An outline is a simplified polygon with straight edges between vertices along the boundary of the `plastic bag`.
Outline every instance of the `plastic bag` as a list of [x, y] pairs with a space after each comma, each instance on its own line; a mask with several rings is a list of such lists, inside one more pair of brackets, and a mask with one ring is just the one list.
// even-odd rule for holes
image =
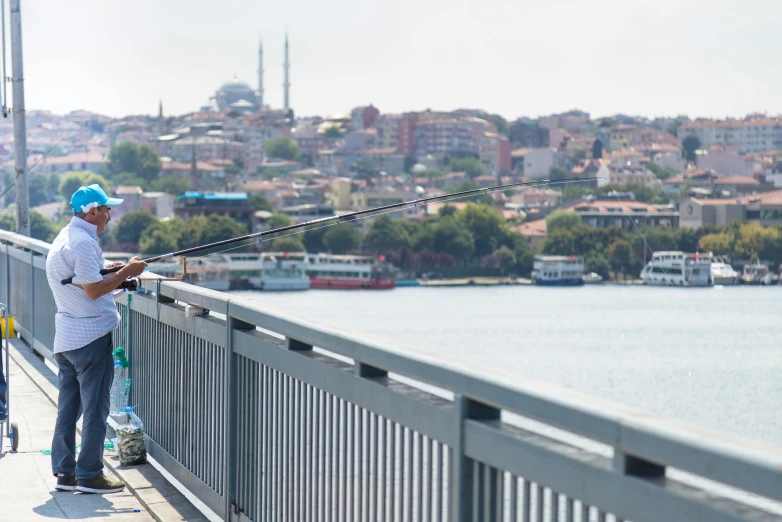
[[120, 461], [122, 465], [133, 465], [145, 463], [147, 459], [147, 455], [145, 446], [143, 429], [131, 424], [126, 424], [116, 428], [117, 440], [117, 450]]

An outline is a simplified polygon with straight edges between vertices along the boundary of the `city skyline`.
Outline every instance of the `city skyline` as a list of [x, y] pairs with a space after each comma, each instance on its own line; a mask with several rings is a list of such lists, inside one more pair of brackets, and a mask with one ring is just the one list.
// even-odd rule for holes
[[[523, 6], [497, 0], [477, 4], [431, 1], [414, 9], [412, 0], [391, 5], [367, 6], [356, 0], [339, 0], [326, 6], [307, 2], [261, 7], [247, 1], [233, 0], [215, 12], [205, 0], [194, 0], [184, 12], [172, 3], [137, 2], [132, 12], [123, 6], [88, 0], [74, 0], [66, 5], [52, 4], [44, 11], [22, 4], [26, 102], [29, 110], [48, 110], [60, 114], [82, 109], [116, 117], [134, 114], [156, 115], [160, 99], [166, 115], [194, 112], [226, 81], [236, 76], [256, 89], [258, 38], [264, 39], [264, 102], [273, 108], [283, 107], [284, 44], [286, 31], [291, 39], [291, 105], [298, 116], [344, 113], [356, 106], [372, 104], [384, 112], [480, 108], [511, 120], [521, 116], [533, 117], [579, 109], [598, 117], [620, 113], [639, 116], [740, 117], [752, 112], [782, 114], [782, 100], [773, 92], [782, 82], [782, 72], [774, 67], [774, 12], [782, 14], [782, 5], [765, 1], [742, 7], [736, 2], [713, 3], [660, 1], [651, 6], [630, 6], [611, 0], [588, 6], [568, 0]], [[123, 24], [108, 22], [122, 17]]]

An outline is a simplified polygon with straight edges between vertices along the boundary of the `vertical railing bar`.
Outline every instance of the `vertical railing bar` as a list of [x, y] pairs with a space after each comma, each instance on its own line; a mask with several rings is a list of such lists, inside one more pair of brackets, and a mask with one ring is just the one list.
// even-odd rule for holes
[[325, 443], [326, 429], [325, 425], [326, 419], [326, 407], [325, 392], [320, 391], [318, 401], [319, 406], [318, 431], [318, 471], [319, 475], [318, 482], [318, 502], [319, 522], [325, 522], [325, 511], [326, 463], [327, 459], [325, 453]]
[[472, 522], [483, 522], [481, 517], [482, 497], [481, 481], [483, 478], [483, 464], [473, 460], [471, 464], [472, 468], [473, 481], [472, 484], [472, 514], [471, 516]]
[[356, 512], [357, 520], [364, 522], [366, 519], [363, 498], [365, 489], [363, 485], [364, 484], [363, 471], [363, 428], [364, 410], [357, 406], [357, 448], [356, 457], [357, 467], [357, 478], [358, 482], [357, 487], [357, 501], [358, 503]]
[[387, 510], [388, 514], [387, 520], [390, 522], [396, 522], [396, 493], [397, 489], [396, 482], [396, 430], [397, 426], [394, 421], [388, 420], [389, 426], [388, 435], [389, 433], [389, 471], [388, 490], [389, 494]]
[[522, 516], [522, 522], [530, 522], [532, 514], [531, 503], [531, 485], [529, 479], [523, 479], [522, 498], [523, 507]]
[[346, 401], [339, 399], [339, 430], [340, 434], [339, 443], [339, 481], [338, 512], [337, 521], [344, 521], [347, 519], [346, 506], [345, 500], [348, 493], [347, 488], [347, 462], [346, 455], [347, 425], [346, 412], [347, 406]]
[[544, 522], [544, 515], [545, 511], [544, 508], [544, 504], [545, 488], [537, 482], [536, 484], [536, 518], [537, 522]]
[[419, 522], [423, 522], [423, 482], [424, 474], [423, 457], [424, 437], [419, 433], [415, 433], [416, 457], [416, 471], [415, 475], [416, 481], [416, 503], [417, 519]]
[[560, 518], [560, 497], [559, 493], [553, 490], [549, 490], [551, 491], [551, 513], [550, 520], [553, 522], [559, 522]]
[[414, 434], [412, 429], [406, 428], [405, 442], [406, 448], [406, 459], [407, 463], [405, 491], [407, 504], [407, 522], [413, 522], [414, 506], [414, 455], [413, 450]]
[[379, 442], [380, 454], [378, 457], [378, 487], [379, 493], [378, 516], [378, 520], [383, 521], [387, 520], [386, 513], [387, 509], [387, 494], [388, 490], [387, 485], [388, 472], [387, 451], [388, 438], [387, 423], [387, 419], [381, 417], [378, 425], [379, 433], [378, 438]]
[[368, 433], [369, 436], [371, 431], [371, 440], [368, 441], [368, 445], [371, 449], [370, 454], [370, 460], [368, 463], [368, 469], [370, 469], [369, 479], [370, 491], [369, 506], [370, 520], [377, 521], [378, 505], [378, 459], [379, 452], [378, 443], [378, 414], [370, 413], [370, 429]]
[[347, 515], [345, 520], [352, 522], [355, 518], [356, 485], [355, 476], [355, 447], [356, 443], [355, 436], [356, 431], [355, 420], [355, 411], [356, 406], [351, 404], [347, 404], [349, 419], [347, 447], [348, 481], [349, 487], [347, 495]]
[[440, 522], [444, 522], [449, 517], [450, 517], [448, 509], [448, 488], [450, 485], [448, 482], [448, 464], [449, 460], [448, 455], [448, 449], [444, 444], [440, 444], [437, 451], [439, 461], [440, 475], [440, 499], [439, 503], [440, 507]]
[[323, 513], [324, 511], [323, 522], [329, 522], [331, 519], [330, 509], [331, 511], [331, 503], [332, 483], [331, 479], [332, 465], [331, 467], [332, 453], [331, 448], [332, 440], [331, 431], [333, 431], [331, 397], [328, 393], [324, 393], [324, 409], [325, 413], [324, 418], [324, 483], [323, 491], [324, 499]]
[[566, 510], [565, 514], [566, 522], [574, 522], [574, 500], [568, 496], [566, 499]]

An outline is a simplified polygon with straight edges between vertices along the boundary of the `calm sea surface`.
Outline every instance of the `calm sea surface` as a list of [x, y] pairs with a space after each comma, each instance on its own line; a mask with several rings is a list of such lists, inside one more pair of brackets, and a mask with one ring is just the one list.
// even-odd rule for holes
[[385, 339], [395, 343], [471, 364], [547, 381], [658, 414], [665, 415], [782, 447], [782, 286], [691, 289], [603, 285], [566, 288], [523, 286], [506, 287], [398, 288], [388, 291], [311, 290], [303, 292], [234, 292], [279, 309]]

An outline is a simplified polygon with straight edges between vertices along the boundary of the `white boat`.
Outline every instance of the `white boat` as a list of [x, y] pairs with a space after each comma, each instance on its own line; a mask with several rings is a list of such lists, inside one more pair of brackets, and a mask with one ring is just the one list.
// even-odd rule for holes
[[643, 269], [640, 275], [645, 284], [650, 285], [693, 287], [703, 287], [712, 285], [711, 270], [712, 256], [708, 254], [688, 254], [681, 251], [662, 251], [653, 253], [652, 259]]
[[310, 288], [310, 281], [306, 273], [307, 263], [306, 253], [273, 252], [271, 253], [239, 253], [222, 255], [228, 264], [232, 289], [253, 289], [271, 291], [298, 290], [305, 290]]
[[583, 258], [576, 256], [560, 256], [536, 255], [534, 258], [533, 269], [531, 276], [532, 282], [537, 285], [548, 286], [579, 286], [584, 284], [584, 269]]
[[587, 274], [584, 275], [583, 278], [585, 284], [594, 284], [602, 282], [603, 278], [603, 277], [598, 274], [594, 272]]
[[335, 289], [391, 289], [395, 287], [394, 268], [383, 256], [339, 255], [333, 255], [325, 253], [307, 254], [307, 273], [310, 279], [312, 288]]
[[732, 268], [732, 266], [726, 263], [718, 261], [713, 261], [711, 264], [711, 276], [714, 285], [728, 286], [729, 285], [735, 285], [739, 284], [739, 273]]
[[263, 253], [260, 257], [260, 270], [257, 276], [249, 277], [250, 286], [259, 290], [270, 291], [305, 290], [310, 289], [311, 283], [307, 273], [307, 255], [303, 253], [280, 253]]

